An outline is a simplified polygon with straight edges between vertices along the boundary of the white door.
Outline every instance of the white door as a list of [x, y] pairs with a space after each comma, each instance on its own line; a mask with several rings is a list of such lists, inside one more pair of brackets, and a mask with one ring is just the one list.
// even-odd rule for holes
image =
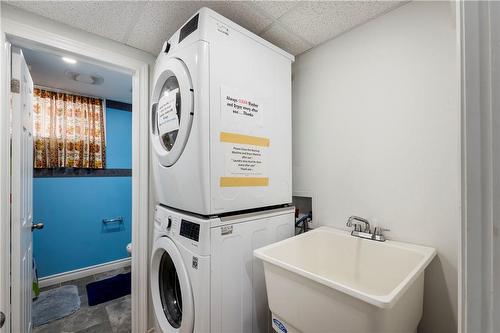
[[0, 132], [0, 230], [0, 333], [10, 333], [10, 239], [10, 142], [10, 97], [11, 55], [10, 42], [4, 42], [2, 38], [2, 63], [0, 64], [1, 74], [1, 93]]
[[12, 332], [29, 333], [32, 329], [31, 309], [32, 303], [32, 189], [33, 167], [33, 137], [32, 133], [33, 121], [33, 82], [21, 50], [12, 46], [11, 63], [11, 141], [11, 248], [12, 253], [11, 262], [11, 322]]

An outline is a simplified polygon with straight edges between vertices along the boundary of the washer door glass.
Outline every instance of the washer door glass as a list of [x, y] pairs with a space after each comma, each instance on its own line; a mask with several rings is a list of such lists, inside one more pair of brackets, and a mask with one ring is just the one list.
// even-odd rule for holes
[[159, 101], [167, 101], [159, 107], [171, 108], [165, 112], [167, 114], [162, 117], [161, 113], [158, 113], [157, 121], [156, 125], [159, 133], [162, 146], [168, 151], [170, 151], [175, 143], [179, 130], [179, 125], [181, 121], [181, 97], [179, 83], [176, 76], [172, 75], [166, 80], [161, 90]]
[[168, 321], [172, 327], [177, 328], [181, 327], [182, 317], [182, 297], [180, 284], [176, 268], [170, 256], [167, 252], [164, 252], [161, 258], [159, 268], [159, 284], [160, 296], [164, 313]]

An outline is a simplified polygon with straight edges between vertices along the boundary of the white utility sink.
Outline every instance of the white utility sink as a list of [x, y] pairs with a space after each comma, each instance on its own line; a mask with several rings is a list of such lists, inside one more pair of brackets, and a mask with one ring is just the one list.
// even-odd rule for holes
[[436, 254], [435, 249], [411, 244], [392, 241], [379, 242], [351, 236], [349, 232], [327, 227], [321, 227], [314, 230], [256, 250], [253, 254], [263, 261], [269, 306], [273, 316], [273, 328], [280, 333], [310, 332], [315, 333], [351, 332], [355, 333], [392, 332], [415, 332], [422, 315], [424, 279], [424, 270]]

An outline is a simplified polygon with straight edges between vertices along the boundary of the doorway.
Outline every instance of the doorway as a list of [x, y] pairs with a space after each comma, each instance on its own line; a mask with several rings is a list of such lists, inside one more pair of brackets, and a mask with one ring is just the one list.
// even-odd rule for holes
[[[147, 324], [147, 259], [148, 255], [147, 246], [148, 224], [135, 221], [148, 221], [148, 146], [147, 95], [148, 64], [119, 54], [98, 48], [77, 40], [69, 41], [60, 36], [52, 35], [43, 30], [34, 28], [28, 29], [6, 19], [2, 25], [3, 31], [2, 37], [6, 44], [13, 44], [21, 48], [43, 48], [91, 64], [103, 66], [129, 75], [131, 79], [131, 97], [132, 157], [130, 182], [131, 194], [131, 211], [130, 215], [132, 252], [131, 266], [132, 294], [130, 298], [130, 307], [133, 314], [131, 320], [131, 331], [138, 332], [145, 332]], [[6, 313], [6, 323], [0, 332], [7, 332], [26, 326], [31, 331], [30, 324], [22, 326], [31, 311], [31, 306], [25, 301], [13, 302], [17, 293], [13, 290], [11, 299], [7, 294], [2, 292], [0, 304], [2, 312]], [[5, 128], [5, 116], [2, 120], [0, 147], [3, 157], [10, 147], [9, 129]], [[2, 199], [10, 196], [10, 178], [7, 180], [2, 177], [1, 195]], [[4, 227], [1, 232], [1, 245], [3, 249], [8, 248], [5, 244], [12, 241], [5, 236], [12, 236], [14, 228], [6, 231]], [[3, 252], [0, 280], [9, 275], [4, 272], [12, 267], [5, 265], [8, 261], [8, 253]], [[2, 109], [9, 107], [8, 98], [11, 90], [3, 89], [2, 94]], [[1, 208], [2, 220], [6, 217], [14, 223], [14, 217], [8, 209]], [[120, 224], [120, 216], [106, 216], [101, 219]], [[126, 265], [119, 267], [112, 265], [106, 268], [117, 268], [126, 273]], [[2, 53], [2, 64], [8, 64], [7, 55]], [[95, 268], [102, 271], [94, 274], [94, 279], [99, 274], [104, 272], [98, 263]], [[2, 161], [2, 173], [5, 167], [9, 167], [9, 162]], [[43, 278], [39, 286], [44, 287]], [[3, 75], [7, 70], [2, 67]], [[34, 223], [35, 230], [39, 225]], [[7, 285], [2, 279], [1, 284]], [[10, 85], [4, 84], [5, 89]], [[66, 283], [62, 281], [54, 284]], [[63, 232], [60, 237], [65, 237]], [[114, 265], [116, 260], [111, 260]], [[24, 288], [24, 294], [28, 288]], [[49, 286], [48, 282], [45, 287]]]
[[[131, 216], [131, 169], [132, 163], [131, 134], [132, 116], [131, 95], [132, 75], [62, 55], [52, 50], [26, 46], [19, 49], [26, 62], [34, 84], [33, 95], [33, 205], [33, 304], [32, 319], [35, 332], [79, 331], [84, 329], [127, 332], [131, 330], [130, 270]], [[63, 302], [69, 303], [65, 307], [57, 306]], [[111, 293], [107, 289], [120, 291]]]

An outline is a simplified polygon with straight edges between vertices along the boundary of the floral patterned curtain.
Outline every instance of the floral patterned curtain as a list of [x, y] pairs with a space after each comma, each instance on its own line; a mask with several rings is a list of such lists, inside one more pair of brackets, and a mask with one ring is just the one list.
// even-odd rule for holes
[[48, 91], [36, 88], [34, 92], [34, 168], [61, 168], [59, 167], [105, 169], [105, 130], [102, 100], [63, 93]]

